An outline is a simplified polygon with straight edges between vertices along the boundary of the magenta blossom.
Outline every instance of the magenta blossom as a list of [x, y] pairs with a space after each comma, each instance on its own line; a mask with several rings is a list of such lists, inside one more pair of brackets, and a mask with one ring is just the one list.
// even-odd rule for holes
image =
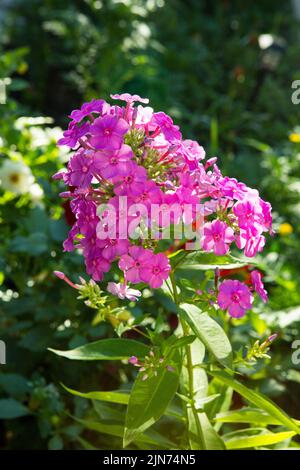
[[205, 157], [205, 151], [202, 146], [201, 146], [195, 141], [187, 139], [188, 140], [183, 140], [178, 150], [177, 149], [177, 153], [181, 152], [187, 165], [189, 169], [190, 170], [194, 170], [198, 168], [198, 166], [199, 160], [203, 160]]
[[141, 296], [141, 292], [139, 290], [130, 288], [130, 287], [123, 283], [123, 284], [119, 283], [109, 282], [107, 286], [107, 290], [112, 294], [120, 298], [120, 299], [124, 299], [126, 298], [129, 300], [133, 301], [137, 301], [140, 296]]
[[80, 109], [73, 110], [69, 116], [73, 121], [78, 123], [83, 119], [88, 116], [89, 116], [93, 113], [102, 114], [102, 113], [105, 108], [106, 107], [108, 111], [109, 106], [104, 100], [100, 99], [93, 99], [89, 102], [84, 103]]
[[[257, 253], [262, 251], [266, 240], [264, 236], [259, 234], [252, 233], [251, 231], [241, 230], [239, 234], [236, 238], [236, 244], [239, 249], [244, 249], [245, 256], [250, 257], [254, 257]], [[255, 228], [254, 231], [255, 233]]]
[[150, 103], [148, 98], [142, 98], [138, 95], [136, 94], [132, 95], [128, 93], [124, 93], [122, 94], [114, 94], [110, 95], [112, 99], [124, 101], [128, 103], [139, 102], [146, 104]]
[[95, 169], [94, 159], [93, 152], [89, 151], [85, 151], [84, 149], [80, 149], [78, 152], [73, 155], [70, 160], [68, 166], [68, 172], [63, 174], [63, 178], [65, 182], [71, 186], [75, 186], [83, 188], [87, 188], [90, 184], [92, 180]]
[[262, 281], [262, 276], [260, 272], [256, 270], [255, 270], [250, 273], [251, 278], [251, 281], [254, 289], [259, 295], [263, 301], [264, 302], [266, 303], [268, 300], [268, 296], [267, 292], [264, 287], [264, 285]]
[[126, 195], [131, 196], [137, 196], [142, 193], [144, 188], [147, 177], [147, 172], [143, 167], [139, 166], [135, 163], [131, 162], [128, 166], [128, 173], [124, 176], [116, 178], [114, 190], [115, 194], [121, 196]]
[[92, 256], [87, 256], [85, 260], [86, 261], [86, 265], [87, 273], [90, 274], [95, 281], [100, 281], [104, 278], [104, 273], [109, 271], [110, 269], [110, 265], [109, 261], [108, 261], [101, 256], [101, 251], [99, 250], [98, 252], [94, 252]]
[[235, 318], [239, 318], [244, 316], [247, 309], [251, 309], [253, 301], [253, 297], [249, 289], [246, 285], [241, 282], [237, 280], [225, 280], [220, 284], [219, 288], [219, 292], [217, 300], [219, 307], [223, 310], [228, 310], [229, 315]]
[[152, 251], [139, 246], [133, 246], [129, 249], [129, 253], [122, 256], [119, 262], [119, 268], [125, 272], [125, 276], [127, 281], [134, 283], [138, 283], [142, 281], [141, 275], [143, 271], [149, 264], [149, 260], [151, 260], [153, 255]]
[[229, 245], [234, 239], [234, 233], [232, 228], [228, 227], [226, 223], [217, 219], [216, 221], [210, 222], [204, 224], [204, 235], [202, 241], [202, 246], [205, 251], [211, 251], [213, 250], [216, 255], [225, 255], [229, 250]]
[[123, 144], [119, 150], [108, 152], [110, 151], [101, 151], [96, 153], [97, 167], [100, 171], [100, 174], [103, 178], [108, 179], [119, 176], [124, 176], [128, 174], [129, 168], [128, 164], [134, 156], [130, 146]]
[[153, 114], [153, 121], [160, 127], [161, 131], [164, 135], [164, 136], [168, 141], [181, 140], [181, 133], [178, 126], [177, 126], [173, 124], [173, 120], [167, 115], [163, 112], [158, 112]]
[[244, 229], [248, 229], [256, 226], [259, 221], [259, 215], [261, 211], [252, 200], [245, 200], [247, 201], [240, 202], [234, 206], [233, 211], [236, 216], [237, 216], [238, 220], [238, 224], [240, 228]]
[[104, 240], [98, 240], [98, 244], [102, 249], [102, 256], [106, 259], [110, 261], [114, 260], [118, 257], [128, 252], [128, 249], [130, 245], [129, 240], [125, 239], [114, 239], [108, 238]]
[[77, 122], [71, 121], [68, 127], [68, 128], [63, 134], [64, 137], [58, 140], [58, 144], [59, 146], [66, 145], [70, 147], [71, 148], [75, 148], [80, 138], [87, 134], [90, 128], [90, 124], [87, 122], [80, 126], [79, 126], [75, 123]]
[[162, 253], [152, 254], [148, 262], [142, 269], [140, 275], [142, 280], [150, 285], [151, 288], [157, 288], [161, 287], [163, 283], [168, 277], [171, 269], [169, 261], [166, 255]]
[[124, 136], [129, 128], [129, 124], [123, 119], [115, 116], [107, 115], [106, 116], [97, 118], [94, 122], [90, 129], [92, 136], [90, 140], [91, 144], [97, 149], [118, 150], [121, 146], [124, 140]]
[[162, 201], [164, 194], [153, 180], [149, 180], [144, 183], [143, 187], [143, 191], [135, 198], [135, 203], [142, 204], [146, 205], [149, 208], [151, 204], [160, 204]]

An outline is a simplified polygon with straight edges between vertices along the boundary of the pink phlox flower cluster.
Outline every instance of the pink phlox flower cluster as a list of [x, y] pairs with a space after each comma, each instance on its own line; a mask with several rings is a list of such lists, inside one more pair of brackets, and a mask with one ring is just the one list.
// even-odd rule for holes
[[[108, 230], [105, 214], [99, 213], [99, 206], [105, 203], [115, 207], [117, 222], [124, 218], [131, 223], [139, 214], [138, 208], [133, 214], [120, 208], [119, 199], [126, 195], [128, 204], [144, 205], [149, 219], [153, 204], [164, 205], [157, 221], [158, 232], [173, 223], [193, 224], [199, 221], [198, 207], [201, 203], [201, 215], [204, 220], [202, 226], [201, 246], [204, 251], [213, 252], [217, 255], [226, 255], [233, 243], [248, 256], [253, 256], [264, 248], [266, 231], [272, 234], [272, 220], [270, 204], [262, 200], [257, 192], [234, 178], [223, 176], [218, 166], [216, 156], [207, 159], [203, 147], [196, 141], [183, 139], [179, 128], [168, 115], [161, 111], [155, 112], [148, 105], [149, 99], [126, 93], [111, 95], [114, 100], [124, 101], [124, 105], [111, 105], [101, 99], [94, 99], [70, 113], [70, 124], [58, 144], [70, 146], [73, 152], [66, 169], [53, 176], [61, 180], [69, 187], [60, 196], [71, 199], [71, 207], [76, 219], [63, 248], [69, 252], [77, 246], [84, 254], [87, 271], [95, 281], [100, 281], [111, 268], [112, 263], [117, 262], [125, 280], [134, 284], [142, 282], [153, 288], [159, 288], [169, 275], [170, 265], [166, 254], [158, 252], [158, 243], [146, 243], [142, 237], [133, 239], [127, 232], [124, 238], [118, 230], [113, 233], [108, 232], [104, 240], [100, 235], [100, 231]], [[189, 204], [191, 211], [173, 215], [167, 220], [164, 216], [175, 203], [182, 208]], [[227, 306], [228, 311], [238, 316], [246, 303], [233, 302]], [[262, 294], [257, 278], [254, 284], [258, 293]]]

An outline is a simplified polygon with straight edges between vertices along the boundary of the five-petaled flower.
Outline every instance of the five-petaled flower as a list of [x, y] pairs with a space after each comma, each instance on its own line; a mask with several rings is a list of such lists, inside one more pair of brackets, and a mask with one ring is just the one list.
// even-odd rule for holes
[[237, 280], [225, 280], [220, 284], [219, 289], [217, 300], [219, 307], [223, 310], [227, 310], [230, 316], [236, 318], [243, 317], [248, 309], [252, 309], [251, 308], [253, 301], [253, 297], [249, 289], [246, 285], [241, 282]]

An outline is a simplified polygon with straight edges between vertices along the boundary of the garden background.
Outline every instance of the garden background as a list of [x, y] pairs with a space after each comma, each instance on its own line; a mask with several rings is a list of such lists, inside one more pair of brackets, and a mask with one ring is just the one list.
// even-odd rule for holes
[[[7, 160], [23, 161], [31, 170], [36, 185], [30, 193], [18, 195], [0, 188], [0, 337], [7, 345], [7, 365], [0, 365], [0, 449], [54, 449], [87, 447], [89, 442], [98, 448], [120, 448], [120, 438], [84, 429], [79, 420], [96, 414], [101, 421], [112, 412], [103, 405], [93, 408], [87, 400], [69, 395], [61, 386], [61, 382], [78, 390], [111, 390], [128, 381], [131, 373], [125, 364], [103, 363], [62, 362], [46, 348], [69, 349], [112, 334], [112, 327], [101, 322], [97, 315], [76, 298], [73, 291], [52, 275], [55, 269], [63, 271], [75, 282], [84, 272], [80, 254], [62, 253], [62, 242], [66, 236], [71, 215], [68, 207], [58, 196], [58, 185], [50, 178], [67, 160], [65, 151], [56, 147], [56, 141], [67, 124], [67, 115], [84, 101], [124, 91], [149, 97], [154, 109], [167, 111], [181, 127], [186, 138], [196, 138], [211, 156], [218, 155], [225, 172], [262, 191], [262, 197], [271, 202], [274, 210], [276, 236], [269, 240], [264, 254], [258, 260], [271, 301], [236, 324], [230, 333], [236, 349], [246, 344], [250, 336], [254, 341], [275, 332], [279, 335], [272, 348], [271, 358], [248, 371], [248, 379], [251, 385], [269, 396], [294, 417], [300, 419], [300, 367], [291, 362], [293, 340], [300, 339], [300, 238], [300, 106], [292, 103], [292, 82], [300, 78], [300, 23], [296, 16], [296, 2], [235, 0], [206, 1], [196, 0], [2, 0], [0, 7], [0, 166]], [[152, 317], [161, 316], [161, 332], [174, 328], [174, 307], [160, 291], [141, 301], [130, 312], [137, 316], [144, 310]], [[245, 279], [248, 270], [242, 270], [238, 274]], [[172, 435], [172, 429], [165, 429], [165, 435]], [[235, 407], [242, 406], [237, 396]]]

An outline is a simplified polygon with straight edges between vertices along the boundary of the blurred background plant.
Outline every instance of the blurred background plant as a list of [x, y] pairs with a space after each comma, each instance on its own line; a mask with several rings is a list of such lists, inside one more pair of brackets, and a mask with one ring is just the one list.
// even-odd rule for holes
[[[76, 298], [73, 291], [51, 275], [54, 268], [63, 271], [76, 282], [84, 267], [79, 254], [62, 254], [62, 242], [67, 234], [70, 211], [58, 196], [58, 186], [51, 181], [51, 175], [61, 167], [68, 156], [55, 143], [70, 111], [93, 97], [107, 98], [110, 93], [125, 91], [147, 96], [156, 110], [165, 109], [181, 125], [187, 138], [197, 138], [210, 155], [220, 154], [222, 165], [230, 174], [263, 191], [263, 197], [273, 204], [277, 236], [268, 241], [267, 254], [258, 261], [270, 294], [270, 303], [263, 308], [258, 307], [245, 319], [234, 322], [231, 333], [236, 350], [275, 331], [280, 335], [272, 347], [271, 358], [258, 362], [244, 372], [256, 387], [273, 398], [293, 416], [299, 418], [300, 368], [291, 363], [291, 342], [300, 336], [299, 228], [300, 224], [300, 146], [299, 107], [291, 102], [291, 81], [300, 78], [300, 26], [289, 2], [263, 0], [259, 2], [228, 0], [217, 2], [190, 0], [65, 0], [5, 0], [0, 7], [0, 157], [0, 337], [7, 343], [7, 365], [0, 367], [0, 448], [56, 448], [89, 447], [88, 440], [96, 447], [121, 446], [117, 435], [112, 439], [104, 426], [98, 436], [91, 431], [82, 432], [81, 418], [119, 419], [109, 407], [95, 402], [92, 412], [88, 401], [78, 397], [72, 398], [60, 388], [60, 381], [78, 390], [110, 390], [121, 385], [126, 388], [132, 374], [126, 365], [98, 363], [92, 368], [81, 362], [68, 362], [65, 367], [45, 349], [50, 345], [58, 349], [70, 349], [92, 340], [113, 334], [113, 328], [105, 324]], [[150, 327], [152, 317], [159, 315], [159, 334], [176, 327], [173, 304], [161, 291], [152, 296], [145, 290], [143, 299], [135, 307], [128, 305], [131, 315], [138, 317], [144, 312]], [[173, 438], [163, 420], [160, 425], [166, 437]], [[245, 277], [248, 271], [242, 269], [238, 274]], [[77, 417], [75, 425], [69, 414]], [[236, 407], [241, 406], [236, 396]]]

